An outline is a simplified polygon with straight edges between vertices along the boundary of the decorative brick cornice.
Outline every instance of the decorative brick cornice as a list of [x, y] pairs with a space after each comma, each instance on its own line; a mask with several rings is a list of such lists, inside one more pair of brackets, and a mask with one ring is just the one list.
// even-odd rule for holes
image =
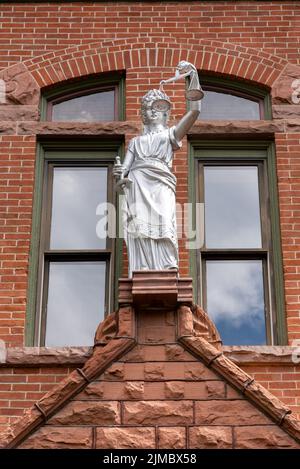
[[[6, 68], [0, 72], [0, 78], [4, 79], [9, 89], [11, 83], [18, 82], [18, 86], [13, 87], [10, 97], [10, 103], [35, 104], [39, 101], [38, 88], [44, 88], [67, 80], [98, 73], [129, 69], [148, 68], [170, 68], [174, 69], [180, 60], [186, 59], [194, 63], [199, 70], [213, 72], [251, 81], [270, 88], [282, 72], [288, 63], [285, 59], [257, 49], [246, 47], [236, 44], [207, 39], [186, 39], [182, 42], [166, 34], [163, 39], [154, 35], [147, 37], [125, 38], [81, 45], [71, 47], [29, 59], [19, 64]], [[22, 92], [26, 88], [26, 95]]]

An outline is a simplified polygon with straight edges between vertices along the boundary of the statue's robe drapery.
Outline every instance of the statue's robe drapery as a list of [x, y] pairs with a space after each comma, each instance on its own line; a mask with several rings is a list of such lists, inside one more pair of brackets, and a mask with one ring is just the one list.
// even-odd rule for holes
[[173, 155], [174, 151], [180, 148], [181, 143], [176, 141], [174, 133], [174, 127], [154, 133], [149, 133], [134, 138], [130, 141], [124, 163], [125, 169], [127, 164], [131, 166], [127, 178], [132, 182], [124, 189], [123, 214], [124, 235], [128, 251], [129, 265], [129, 278], [134, 270], [160, 270], [174, 268], [178, 268], [178, 248], [176, 218], [176, 201], [175, 197], [176, 185], [176, 178], [171, 171]]

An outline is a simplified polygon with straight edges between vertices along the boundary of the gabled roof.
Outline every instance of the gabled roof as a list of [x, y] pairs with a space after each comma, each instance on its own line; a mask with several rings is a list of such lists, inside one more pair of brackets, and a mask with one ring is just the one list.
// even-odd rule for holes
[[[130, 306], [121, 308], [118, 312], [110, 315], [99, 325], [95, 338], [95, 344], [92, 356], [88, 359], [83, 367], [72, 372], [41, 399], [30, 409], [26, 411], [24, 416], [0, 436], [0, 446], [4, 448], [13, 448], [17, 446], [55, 414], [86, 387], [89, 383], [101, 375], [108, 367], [134, 347], [137, 342], [136, 322], [134, 309]], [[205, 312], [198, 305], [188, 306], [181, 305], [177, 311], [177, 319], [178, 341], [184, 348], [214, 371], [233, 387], [242, 392], [247, 400], [269, 417], [289, 435], [300, 444], [300, 422], [291, 415], [291, 410], [228, 358], [223, 354], [219, 335], [214, 325]]]

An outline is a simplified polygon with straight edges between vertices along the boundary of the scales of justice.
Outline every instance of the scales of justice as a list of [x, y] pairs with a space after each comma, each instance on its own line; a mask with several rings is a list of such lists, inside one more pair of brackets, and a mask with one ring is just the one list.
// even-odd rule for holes
[[[124, 236], [127, 248], [129, 265], [128, 277], [131, 278], [133, 272], [138, 271], [178, 270], [178, 246], [176, 216], [176, 178], [172, 171], [172, 165], [174, 152], [180, 149], [182, 140], [199, 116], [201, 109], [201, 101], [204, 95], [200, 84], [196, 67], [187, 61], [181, 61], [176, 68], [175, 76], [160, 82], [159, 89], [152, 89], [141, 99], [141, 113], [143, 124], [143, 133], [130, 140], [123, 164], [117, 156], [113, 172], [116, 182], [116, 190], [122, 193], [121, 207]], [[171, 102], [164, 90], [164, 85], [185, 79], [189, 76], [189, 85], [186, 91], [186, 98], [190, 102], [189, 109], [175, 126], [169, 127], [168, 123], [171, 107]]]

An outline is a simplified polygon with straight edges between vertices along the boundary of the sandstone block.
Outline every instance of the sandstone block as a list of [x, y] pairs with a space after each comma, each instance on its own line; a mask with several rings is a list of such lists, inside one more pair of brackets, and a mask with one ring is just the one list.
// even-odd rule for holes
[[124, 380], [132, 381], [139, 380], [144, 380], [144, 363], [125, 363], [124, 366]]
[[12, 135], [16, 134], [16, 124], [13, 122], [9, 122], [3, 121], [5, 122], [0, 122], [0, 135]]
[[124, 367], [123, 363], [115, 363], [107, 369], [104, 374], [104, 379], [109, 380], [122, 379], [124, 376]]
[[175, 311], [163, 311], [161, 310], [148, 312], [150, 311], [144, 310], [146, 311], [140, 311], [138, 317], [138, 338], [139, 342], [146, 343], [170, 343], [175, 342], [174, 312]]
[[45, 122], [41, 122], [37, 123], [33, 122], [21, 122], [19, 126], [19, 134], [24, 135], [32, 135], [36, 134], [41, 135], [59, 135], [63, 134], [68, 135], [94, 135], [117, 136], [131, 134], [136, 134], [140, 131], [139, 127], [139, 123], [126, 121], [114, 121], [112, 122]]
[[143, 362], [145, 358], [144, 355], [145, 346], [137, 345], [119, 360], [126, 362]]
[[123, 337], [127, 336], [128, 337], [132, 337], [134, 334], [134, 312], [132, 308], [130, 307], [122, 307], [119, 309], [118, 316], [118, 335]]
[[19, 105], [2, 105], [0, 108], [0, 121], [13, 121], [15, 122], [20, 121], [37, 121], [39, 118], [39, 111], [37, 106]]
[[165, 371], [164, 375], [166, 380], [178, 380], [176, 379], [184, 380], [185, 368], [184, 369], [185, 365], [183, 362], [166, 362], [164, 365]]
[[174, 326], [154, 326], [142, 327], [142, 326], [138, 328], [139, 332], [139, 341], [147, 343], [158, 343], [175, 342], [175, 330]]
[[157, 363], [146, 363], [145, 366], [144, 372], [145, 380], [160, 380], [165, 377], [164, 376], [164, 364], [155, 362]]
[[180, 398], [184, 398], [185, 394], [185, 383], [176, 381], [172, 382], [173, 381], [167, 381], [169, 382], [165, 382], [165, 397], [168, 398], [175, 399]]
[[32, 366], [35, 365], [60, 365], [64, 366], [73, 365], [82, 366], [91, 355], [92, 351], [92, 347], [64, 347], [60, 348], [44, 347], [15, 347], [8, 349], [6, 364], [21, 365], [23, 366], [28, 365]]
[[144, 393], [143, 400], [166, 399], [185, 399], [189, 400], [196, 399], [225, 399], [225, 384], [221, 381], [195, 382], [173, 381], [156, 381], [152, 382], [144, 382]]
[[[191, 381], [193, 382], [179, 381], [166, 381], [164, 384], [164, 395], [163, 397], [171, 399], [225, 399], [225, 384], [221, 381], [203, 381], [199, 382]], [[156, 394], [155, 395], [156, 399], [162, 398]]]
[[[290, 119], [286, 121], [286, 132], [291, 133], [299, 133], [300, 131], [300, 119], [299, 117], [296, 119]], [[300, 109], [300, 104], [298, 106]]]
[[104, 383], [102, 382], [93, 382], [88, 385], [85, 389], [74, 398], [74, 400], [86, 400], [91, 399], [91, 400], [104, 398], [103, 397], [104, 389]]
[[[192, 382], [176, 382], [184, 384], [184, 395], [185, 399], [225, 399], [225, 384], [221, 381], [204, 381], [198, 382], [194, 381]], [[176, 397], [174, 394], [174, 398]]]
[[201, 401], [195, 403], [195, 421], [197, 424], [208, 425], [246, 425], [251, 423], [252, 425], [266, 424], [270, 423], [270, 419], [245, 400], [212, 400], [210, 401]]
[[292, 84], [294, 80], [300, 78], [300, 67], [296, 65], [287, 64], [285, 68], [274, 84], [272, 90], [272, 100], [274, 104], [287, 103], [292, 103]]
[[184, 366], [184, 375], [185, 379], [190, 380], [207, 380], [220, 379], [220, 378], [214, 371], [210, 370], [207, 366], [200, 362], [186, 362]]
[[272, 108], [273, 119], [299, 119], [300, 117], [300, 106], [296, 104], [283, 104], [279, 105], [274, 105]]
[[69, 399], [71, 395], [76, 392], [77, 389], [82, 389], [85, 383], [84, 378], [76, 371], [74, 371], [65, 378], [53, 388], [53, 387], [38, 401], [41, 407], [46, 413], [51, 412], [57, 403]]
[[244, 398], [243, 394], [239, 391], [235, 389], [231, 386], [227, 384], [226, 387], [227, 388], [226, 395], [227, 399], [240, 399], [244, 400]]
[[145, 382], [144, 385], [144, 400], [165, 399], [165, 382], [163, 381], [155, 381], [153, 382]]
[[165, 351], [166, 359], [169, 361], [196, 361], [196, 358], [194, 357], [186, 351], [179, 345], [175, 344], [169, 344], [165, 346]]
[[139, 427], [115, 427], [113, 428], [97, 428], [96, 432], [96, 446], [99, 450], [101, 448], [106, 449], [110, 448], [113, 449], [138, 449], [147, 448], [151, 449], [155, 448], [155, 428]]
[[230, 427], [215, 426], [217, 427], [197, 426], [199, 427], [190, 427], [189, 432], [189, 448], [194, 449], [228, 449], [232, 448], [232, 431]]
[[145, 345], [143, 346], [144, 352], [144, 357], [145, 361], [152, 362], [162, 362], [166, 360], [166, 358], [165, 345], [161, 345], [157, 344], [158, 345], [154, 345], [148, 346], [150, 345]]
[[92, 449], [92, 428], [74, 427], [68, 428], [64, 427], [45, 426], [38, 430], [21, 444], [18, 448], [23, 449]]
[[127, 424], [148, 425], [146, 424], [155, 425], [159, 424], [162, 425], [178, 425], [191, 424], [193, 421], [193, 405], [192, 401], [142, 401], [138, 402], [124, 402], [124, 423]]
[[214, 136], [227, 134], [236, 135], [240, 137], [252, 135], [252, 136], [259, 135], [270, 135], [276, 132], [284, 132], [284, 123], [279, 121], [263, 120], [241, 121], [230, 121], [206, 120], [204, 121], [198, 120], [193, 126], [189, 133], [191, 135], [195, 135], [199, 136], [201, 134]]
[[138, 382], [140, 381], [136, 382], [127, 382], [124, 388], [124, 393], [126, 398], [137, 399], [141, 399], [143, 398], [144, 390], [144, 382]]
[[126, 383], [118, 381], [108, 381], [104, 382], [104, 389], [103, 398], [107, 400], [120, 400], [125, 398], [124, 388]]
[[178, 331], [179, 337], [186, 336], [192, 336], [194, 331], [193, 326], [193, 315], [191, 309], [187, 306], [183, 305], [179, 306], [179, 307], [177, 311], [178, 319]]
[[234, 428], [235, 438], [235, 448], [240, 449], [295, 449], [300, 449], [300, 445], [298, 444], [282, 430], [278, 427], [274, 425], [267, 425], [265, 426], [243, 426]]
[[183, 427], [159, 427], [158, 430], [158, 445], [159, 449], [181, 449], [186, 448], [186, 429]]
[[120, 410], [118, 402], [110, 401], [105, 401], [101, 402], [97, 401], [73, 401], [68, 404], [47, 422], [52, 425], [112, 425], [120, 423]]
[[0, 72], [0, 79], [4, 79], [6, 86], [6, 104], [24, 104], [31, 105], [38, 104], [39, 100], [39, 95], [40, 91], [39, 87], [29, 71], [22, 62], [5, 69]]
[[206, 394], [208, 399], [217, 398], [224, 398], [225, 396], [225, 385], [226, 384], [221, 381], [206, 381], [204, 386], [205, 388]]
[[103, 398], [107, 400], [140, 399], [142, 399], [144, 394], [144, 381], [128, 382], [112, 381], [104, 382], [104, 387]]

